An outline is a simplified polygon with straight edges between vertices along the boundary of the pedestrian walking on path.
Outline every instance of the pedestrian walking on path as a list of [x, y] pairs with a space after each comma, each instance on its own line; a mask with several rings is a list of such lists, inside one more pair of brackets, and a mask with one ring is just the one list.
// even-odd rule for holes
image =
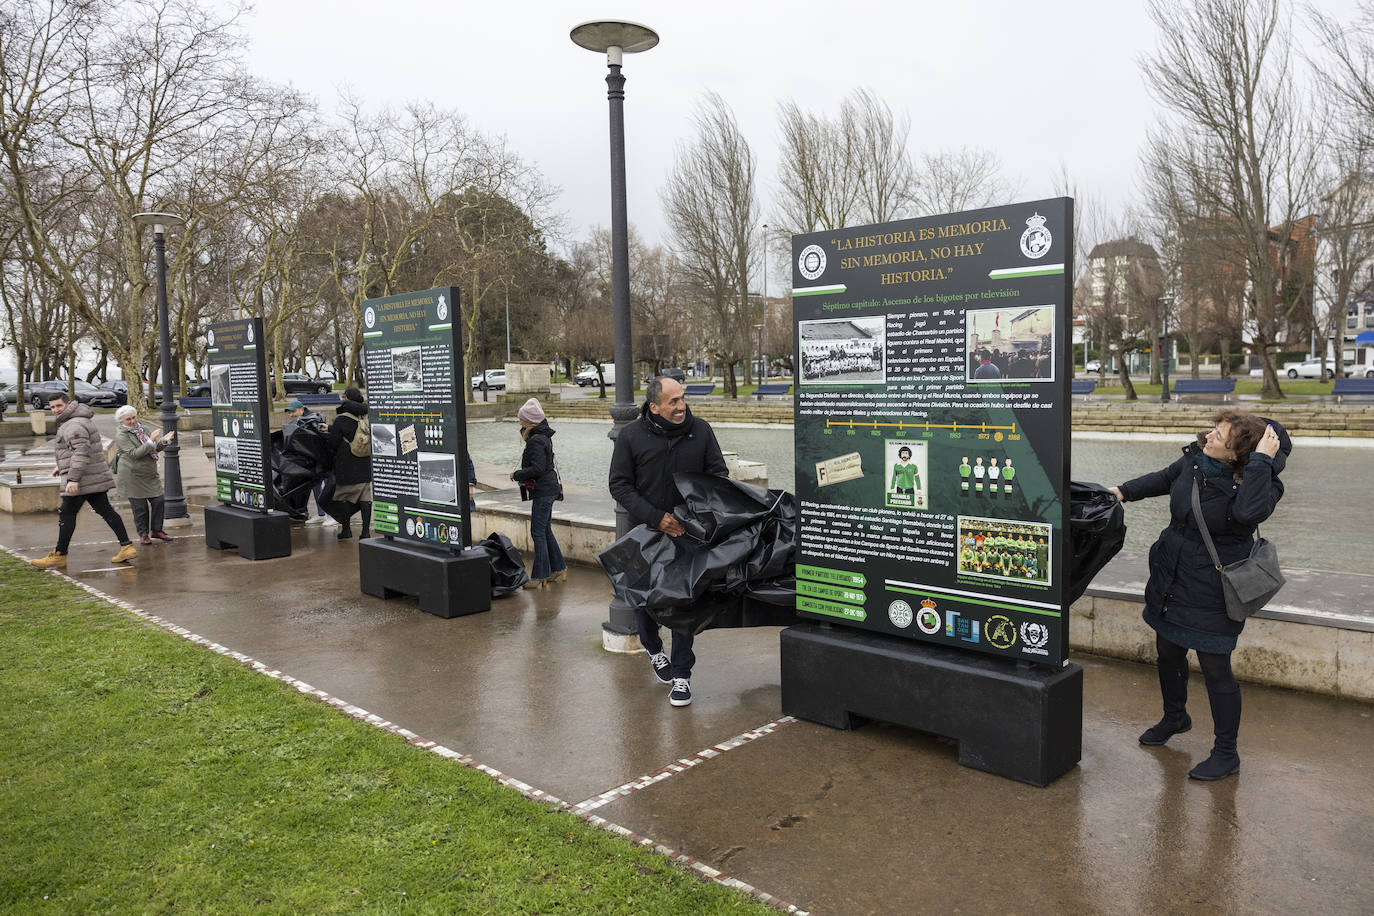
[[[1111, 488], [1119, 500], [1130, 501], [1169, 494], [1171, 521], [1150, 550], [1143, 618], [1156, 632], [1159, 677], [1164, 717], [1138, 738], [1142, 745], [1159, 746], [1193, 726], [1186, 709], [1189, 649], [1195, 651], [1204, 677], [1214, 725], [1214, 745], [1209, 757], [1189, 771], [1190, 778], [1216, 781], [1239, 771], [1238, 740], [1242, 697], [1231, 667], [1231, 656], [1245, 623], [1228, 617], [1220, 572], [1205, 546], [1197, 517], [1201, 515], [1223, 566], [1249, 557], [1256, 528], [1270, 516], [1285, 490], [1279, 477], [1293, 444], [1280, 425], [1241, 411], [1223, 410], [1214, 417], [1215, 427], [1184, 448], [1182, 456], [1168, 467]], [[1193, 512], [1193, 484], [1198, 487], [1201, 512]]]
[[525, 445], [520, 467], [512, 472], [511, 479], [522, 486], [522, 496], [531, 500], [531, 537], [534, 555], [530, 581], [525, 584], [525, 588], [541, 588], [558, 579], [566, 581], [567, 565], [551, 528], [553, 504], [562, 494], [552, 443], [553, 432], [538, 399], [530, 397], [520, 409], [518, 416]]
[[114, 472], [119, 492], [129, 501], [140, 543], [147, 546], [154, 540], [173, 540], [164, 531], [164, 505], [163, 484], [159, 476], [158, 463], [160, 454], [170, 443], [175, 434], [172, 430], [161, 435], [159, 430], [148, 431], [141, 423], [134, 407], [125, 404], [116, 411], [115, 418], [119, 425], [114, 438]]
[[[679, 472], [702, 472], [724, 477], [729, 475], [719, 444], [709, 423], [691, 415], [682, 384], [666, 376], [649, 381], [640, 418], [622, 428], [616, 440], [608, 477], [610, 493], [633, 520], [675, 538], [686, 532], [671, 512], [679, 499], [672, 475]], [[690, 676], [695, 660], [693, 649], [694, 636], [691, 632], [673, 631], [670, 656], [663, 653], [663, 643], [658, 624], [644, 608], [634, 610], [641, 643], [650, 655], [653, 673], [660, 682], [673, 685], [668, 699], [674, 707], [691, 704]]]
[[100, 435], [93, 422], [93, 412], [87, 405], [69, 401], [64, 393], [55, 393], [48, 401], [58, 425], [55, 446], [56, 467], [53, 474], [60, 477], [62, 498], [59, 514], [59, 531], [57, 545], [48, 555], [31, 561], [38, 568], [66, 568], [68, 550], [76, 525], [77, 512], [87, 502], [107, 523], [122, 546], [110, 562], [123, 563], [135, 558], [137, 552], [130, 539], [122, 519], [110, 504], [107, 493], [117, 485], [103, 454]]

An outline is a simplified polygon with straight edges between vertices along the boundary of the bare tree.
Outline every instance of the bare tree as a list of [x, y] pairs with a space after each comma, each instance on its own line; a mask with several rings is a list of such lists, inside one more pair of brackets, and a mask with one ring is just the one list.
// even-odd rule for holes
[[1334, 156], [1329, 184], [1333, 189], [1324, 197], [1320, 215], [1317, 265], [1315, 271], [1318, 311], [1316, 318], [1323, 335], [1335, 338], [1333, 374], [1338, 377], [1344, 374], [1344, 349], [1341, 345], [1347, 311], [1353, 304], [1374, 294], [1374, 178], [1370, 174], [1370, 158], [1374, 151], [1362, 146], [1346, 146]]
[[779, 104], [778, 113], [781, 142], [775, 222], [780, 234], [787, 236], [850, 225], [859, 209], [863, 192], [860, 145], [861, 141], [852, 119], [856, 112], [853, 106], [845, 106], [838, 120], [804, 111], [790, 99]]
[[1152, 0], [1149, 9], [1159, 31], [1159, 48], [1141, 64], [1154, 95], [1170, 112], [1174, 163], [1201, 220], [1212, 215], [1215, 234], [1232, 231], [1244, 255], [1250, 292], [1247, 313], [1250, 342], [1264, 369], [1264, 397], [1283, 397], [1270, 352], [1279, 344], [1296, 302], [1285, 296], [1280, 282], [1301, 253], [1301, 237], [1293, 230], [1312, 198], [1317, 160], [1316, 101], [1304, 98], [1291, 72], [1291, 42], [1284, 0], [1193, 0], [1185, 6]]
[[924, 154], [916, 167], [909, 207], [917, 216], [924, 216], [953, 212], [1005, 203], [1017, 192], [1017, 185], [1004, 177], [1001, 159], [996, 153], [982, 148], [965, 146], [955, 150], [941, 150]]
[[707, 95], [694, 113], [695, 141], [679, 145], [672, 173], [660, 194], [676, 252], [687, 278], [713, 320], [715, 336], [714, 355], [725, 367], [724, 393], [729, 397], [738, 397], [733, 367], [750, 356], [749, 331], [757, 315], [749, 289], [758, 234], [759, 205], [755, 195], [755, 158], [726, 102], [715, 93]]

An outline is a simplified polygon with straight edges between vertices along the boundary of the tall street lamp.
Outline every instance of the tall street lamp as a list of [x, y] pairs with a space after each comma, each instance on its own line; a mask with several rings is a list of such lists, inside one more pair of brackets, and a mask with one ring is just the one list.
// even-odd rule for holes
[[[623, 428], [635, 419], [638, 411], [633, 401], [634, 389], [629, 291], [628, 246], [624, 128], [624, 76], [620, 73], [624, 54], [648, 51], [659, 43], [659, 35], [649, 27], [628, 21], [602, 20], [581, 23], [571, 30], [570, 38], [578, 46], [607, 56], [608, 73], [606, 77], [609, 104], [613, 275], [612, 279], [615, 382], [615, 403], [609, 408], [613, 424], [608, 436], [614, 441]], [[610, 619], [603, 624], [603, 644], [608, 648], [623, 651], [638, 651], [634, 610], [614, 600], [610, 607]], [[616, 537], [625, 536], [631, 526], [628, 514], [616, 504]]]
[[[166, 229], [184, 226], [184, 220], [175, 214], [156, 212], [141, 212], [133, 216], [136, 225], [153, 227], [157, 274], [157, 302], [162, 373], [161, 421], [163, 431], [176, 431], [178, 427], [173, 391], [173, 378], [166, 284], [165, 243]], [[164, 517], [169, 521], [177, 519], [190, 519], [183, 491], [179, 460], [179, 436], [175, 436], [164, 453]]]
[[[769, 306], [767, 293], [768, 267], [768, 223], [763, 223], [763, 248], [762, 252], [763, 270], [763, 329], [762, 336], [766, 338]], [[766, 361], [762, 371], [762, 379], [765, 383], [768, 377]]]

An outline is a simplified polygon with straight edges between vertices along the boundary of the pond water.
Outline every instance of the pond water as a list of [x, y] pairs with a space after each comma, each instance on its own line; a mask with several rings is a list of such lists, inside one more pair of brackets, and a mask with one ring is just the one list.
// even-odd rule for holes
[[[1265, 536], [1277, 543], [1285, 566], [1367, 573], [1374, 564], [1374, 489], [1370, 482], [1374, 461], [1374, 448], [1363, 445], [1299, 444], [1283, 477], [1287, 493], [1263, 531]], [[1071, 465], [1074, 479], [1113, 485], [1171, 463], [1187, 440], [1183, 437], [1145, 437], [1089, 434], [1073, 436]], [[555, 428], [554, 447], [565, 484], [604, 491], [613, 443], [606, 437], [610, 421], [561, 419], [550, 421]], [[725, 450], [738, 452], [740, 458], [767, 464], [770, 486], [793, 489], [793, 431], [792, 427], [716, 425], [717, 436]], [[468, 424], [469, 448], [476, 461], [517, 467], [523, 446], [516, 421], [481, 421]], [[1127, 505], [1127, 550], [1145, 552], [1167, 522], [1166, 499], [1152, 499]]]

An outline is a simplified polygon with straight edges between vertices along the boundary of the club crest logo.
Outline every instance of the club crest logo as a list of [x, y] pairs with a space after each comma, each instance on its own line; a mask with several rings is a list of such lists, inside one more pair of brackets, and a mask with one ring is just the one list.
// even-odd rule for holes
[[1003, 615], [994, 615], [985, 622], [984, 635], [987, 641], [994, 647], [1000, 649], [1008, 649], [1015, 643], [1017, 634], [1015, 624], [1007, 617]]
[[445, 297], [441, 295], [438, 298], [436, 312], [439, 321], [443, 321], [447, 319], [448, 313], [448, 306]]
[[820, 277], [825, 271], [827, 260], [824, 250], [818, 245], [812, 244], [803, 249], [798, 258], [798, 270], [805, 279], [814, 280]]
[[936, 604], [931, 598], [926, 598], [921, 603], [920, 609], [916, 612], [915, 620], [919, 629], [927, 635], [934, 635], [939, 632], [942, 626], [942, 620], [936, 608]]
[[914, 618], [913, 610], [908, 602], [899, 599], [890, 603], [888, 607], [888, 616], [890, 621], [899, 628], [905, 629], [910, 626]]
[[365, 309], [363, 318], [365, 326], [369, 329], [371, 329], [375, 326], [376, 320], [376, 313], [373, 307], [370, 306]]
[[1052, 245], [1053, 237], [1049, 230], [1045, 225], [1047, 218], [1036, 213], [1026, 221], [1027, 227], [1020, 240], [1020, 247], [1023, 253], [1027, 258], [1038, 259], [1048, 253]]
[[234, 419], [232, 422], [232, 431], [234, 436], [237, 437], [240, 432], [240, 423], [238, 419]]
[[253, 326], [251, 323], [247, 325], [246, 332], [246, 338], [248, 343], [254, 343], [254, 331]]
[[207, 344], [210, 348], [215, 346], [215, 335], [213, 330], [207, 330], [206, 338], [207, 336]]
[[1049, 628], [1044, 624], [1033, 621], [1026, 621], [1021, 624], [1019, 631], [1023, 646], [1021, 652], [1038, 655], [1048, 655], [1048, 650], [1044, 648], [1048, 644], [1050, 637]]

